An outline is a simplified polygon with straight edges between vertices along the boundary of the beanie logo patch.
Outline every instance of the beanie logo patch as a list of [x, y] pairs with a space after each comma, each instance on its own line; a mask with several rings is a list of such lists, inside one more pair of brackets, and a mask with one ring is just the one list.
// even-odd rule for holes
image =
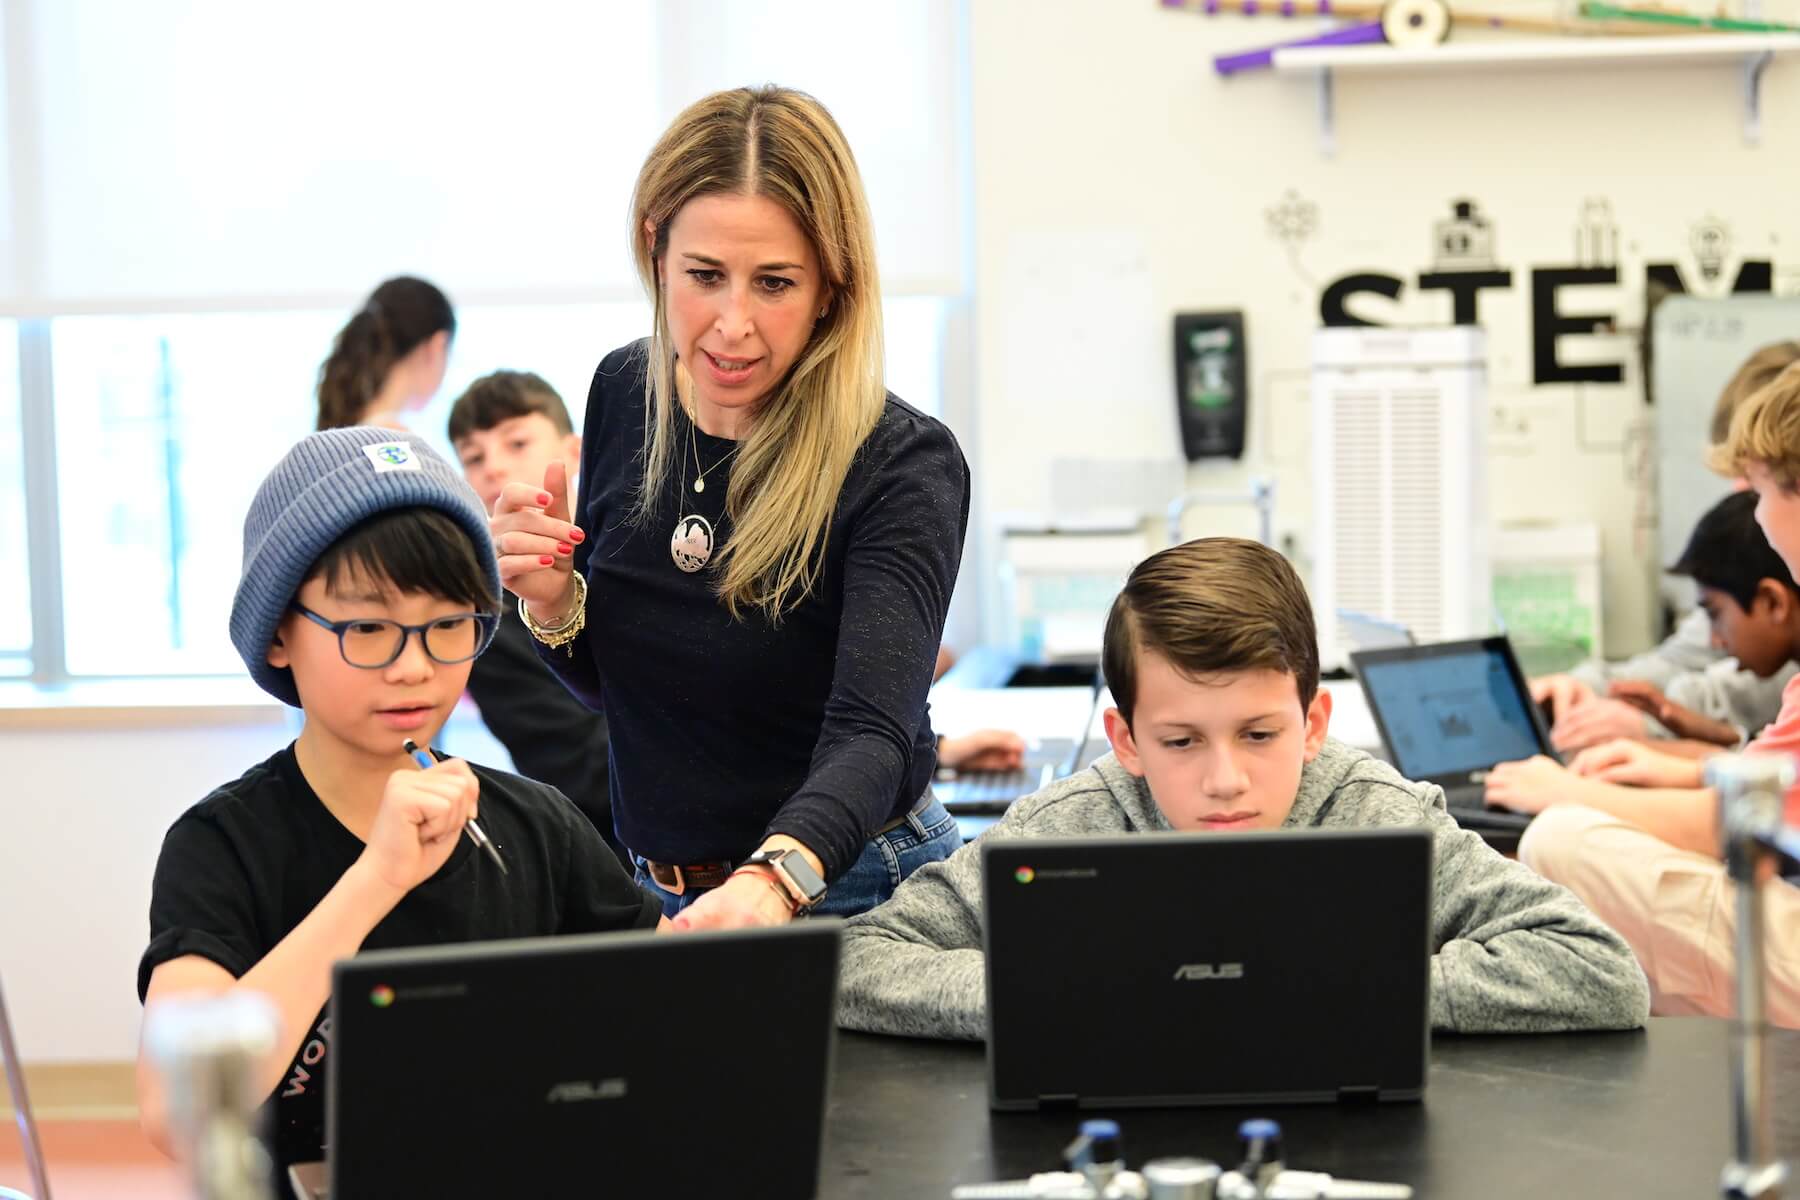
[[418, 457], [406, 441], [392, 441], [367, 445], [361, 448], [365, 455], [370, 459], [377, 473], [402, 470], [418, 471], [422, 469]]

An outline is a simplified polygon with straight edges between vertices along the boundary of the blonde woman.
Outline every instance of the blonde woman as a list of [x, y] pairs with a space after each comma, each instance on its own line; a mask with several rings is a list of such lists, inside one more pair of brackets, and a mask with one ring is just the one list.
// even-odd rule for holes
[[631, 229], [639, 271], [654, 306], [652, 336], [607, 355], [589, 389], [576, 514], [561, 465], [551, 465], [542, 488], [513, 482], [499, 496], [492, 521], [503, 577], [548, 663], [574, 693], [609, 716], [615, 824], [644, 885], [657, 891], [678, 928], [778, 924], [803, 911], [847, 915], [875, 906], [917, 866], [946, 857], [961, 843], [954, 821], [930, 795], [935, 743], [925, 701], [967, 526], [969, 469], [950, 431], [884, 390], [879, 286], [867, 206], [852, 154], [833, 118], [809, 95], [774, 87], [716, 93], [682, 112], [653, 149], [635, 184]]

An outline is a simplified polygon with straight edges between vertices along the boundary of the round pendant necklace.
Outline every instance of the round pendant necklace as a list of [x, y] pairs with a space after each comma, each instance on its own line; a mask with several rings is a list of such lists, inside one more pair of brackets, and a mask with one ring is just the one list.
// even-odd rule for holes
[[[713, 552], [715, 538], [713, 526], [707, 518], [697, 513], [691, 513], [679, 519], [672, 533], [670, 547], [672, 559], [679, 569], [687, 573], [698, 572], [706, 566]], [[701, 470], [692, 421], [690, 424], [690, 442], [697, 474], [692, 490], [697, 494], [704, 492], [704, 476], [735, 455], [738, 447], [734, 447], [710, 467]]]

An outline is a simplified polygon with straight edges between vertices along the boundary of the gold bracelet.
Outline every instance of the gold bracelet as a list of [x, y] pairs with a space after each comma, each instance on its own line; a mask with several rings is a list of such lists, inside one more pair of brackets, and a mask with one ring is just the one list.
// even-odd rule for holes
[[572, 573], [576, 588], [576, 595], [572, 613], [565, 622], [554, 626], [542, 625], [533, 618], [523, 597], [519, 598], [518, 609], [521, 620], [535, 640], [550, 648], [565, 647], [568, 655], [573, 658], [573, 642], [585, 628], [587, 585], [584, 577], [579, 573]]

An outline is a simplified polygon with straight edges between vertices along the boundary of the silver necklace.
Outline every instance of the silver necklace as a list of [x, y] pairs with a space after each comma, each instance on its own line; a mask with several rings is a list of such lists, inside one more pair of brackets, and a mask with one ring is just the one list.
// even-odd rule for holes
[[702, 470], [697, 449], [697, 438], [694, 432], [694, 422], [690, 420], [690, 443], [697, 475], [693, 485], [693, 491], [697, 494], [704, 492], [704, 476], [734, 457], [741, 443], [737, 444], [711, 466]]
[[[670, 547], [672, 559], [677, 567], [685, 573], [698, 572], [706, 566], [713, 552], [715, 539], [713, 526], [708, 519], [697, 513], [691, 513], [679, 519], [672, 533]], [[710, 467], [702, 471], [697, 450], [697, 440], [690, 420], [690, 442], [697, 474], [693, 487], [695, 494], [704, 492], [704, 475], [735, 455], [739, 446], [735, 446]]]

